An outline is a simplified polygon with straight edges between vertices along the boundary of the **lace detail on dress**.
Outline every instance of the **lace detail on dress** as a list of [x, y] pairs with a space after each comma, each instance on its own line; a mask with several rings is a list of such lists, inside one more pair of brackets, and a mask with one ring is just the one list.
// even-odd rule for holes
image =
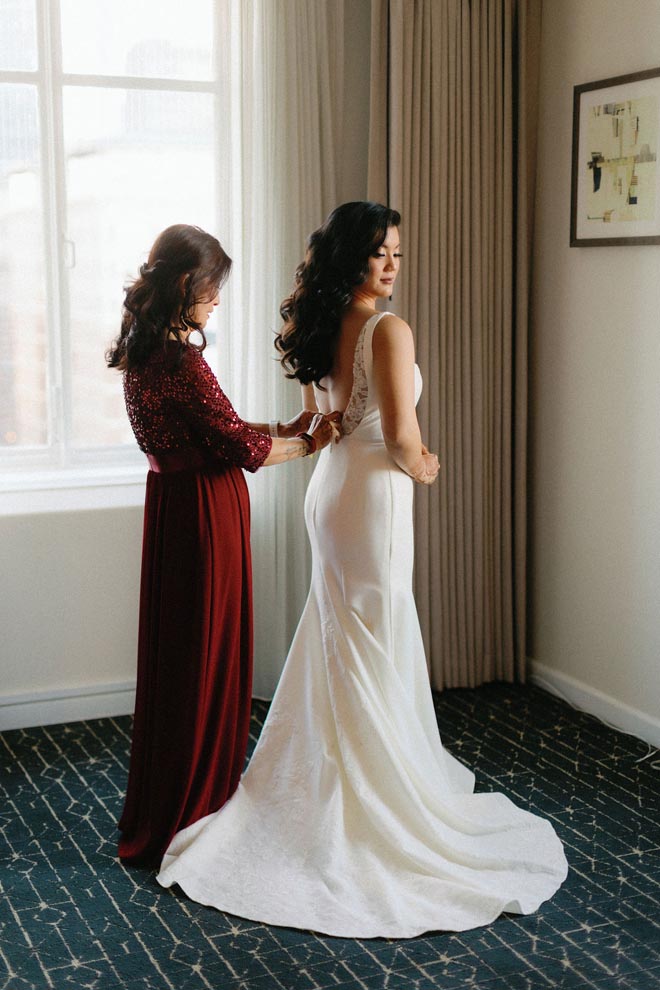
[[369, 391], [365, 355], [365, 342], [368, 335], [370, 348], [374, 329], [379, 321], [384, 315], [392, 315], [387, 311], [374, 313], [366, 322], [359, 333], [354, 353], [353, 368], [353, 382], [350, 396], [342, 418], [342, 435], [348, 435], [356, 429], [362, 420], [365, 413]]
[[365, 323], [359, 334], [354, 353], [353, 368], [353, 383], [350, 397], [342, 418], [342, 435], [348, 435], [356, 429], [364, 415], [368, 394], [368, 386], [364, 358], [364, 341], [367, 328], [373, 317]]

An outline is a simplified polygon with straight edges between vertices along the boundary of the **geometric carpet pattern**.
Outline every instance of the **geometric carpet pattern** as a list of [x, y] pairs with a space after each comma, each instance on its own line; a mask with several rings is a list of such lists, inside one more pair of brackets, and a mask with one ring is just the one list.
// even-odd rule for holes
[[[476, 772], [478, 791], [501, 790], [522, 806], [550, 818], [565, 845], [571, 871], [562, 889], [533, 916], [502, 916], [491, 925], [465, 933], [431, 933], [409, 940], [335, 938], [250, 922], [192, 903], [177, 889], [161, 890], [150, 871], [122, 866], [116, 856], [116, 823], [123, 804], [131, 726], [128, 717], [12, 731], [0, 735], [0, 990], [297, 990], [547, 990], [657, 990], [660, 986], [660, 767], [644, 742], [615, 731], [533, 686], [493, 684], [474, 690], [449, 690], [434, 697], [443, 744]], [[260, 731], [268, 704], [253, 702], [251, 747]]]

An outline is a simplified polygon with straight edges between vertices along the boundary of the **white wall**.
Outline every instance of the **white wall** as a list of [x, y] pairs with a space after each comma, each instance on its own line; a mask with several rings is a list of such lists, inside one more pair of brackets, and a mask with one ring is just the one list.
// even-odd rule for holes
[[[0, 731], [4, 729], [132, 712], [134, 694], [142, 517], [141, 507], [112, 508], [80, 511], [52, 511], [45, 494], [42, 507], [26, 515], [16, 511], [14, 497], [12, 515], [3, 516], [0, 498]], [[340, 200], [360, 199], [366, 196], [369, 86], [370, 0], [350, 0], [345, 10], [344, 126]]]
[[39, 513], [0, 518], [0, 729], [132, 711], [135, 669], [142, 516], [141, 508]]
[[531, 653], [535, 675], [589, 710], [660, 745], [660, 246], [569, 248], [572, 86], [660, 65], [660, 0], [640, 0], [623, 4], [618, 0], [554, 0], [544, 6], [543, 23], [532, 405], [533, 468], [531, 581]]

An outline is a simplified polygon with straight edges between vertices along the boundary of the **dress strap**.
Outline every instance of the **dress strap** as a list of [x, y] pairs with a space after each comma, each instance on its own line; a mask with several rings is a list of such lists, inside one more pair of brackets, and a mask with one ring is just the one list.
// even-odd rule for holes
[[378, 323], [383, 316], [392, 315], [390, 312], [385, 311], [374, 314], [367, 322], [362, 332], [363, 336], [361, 344], [361, 357], [366, 377], [370, 379], [373, 365], [373, 338], [374, 332]]

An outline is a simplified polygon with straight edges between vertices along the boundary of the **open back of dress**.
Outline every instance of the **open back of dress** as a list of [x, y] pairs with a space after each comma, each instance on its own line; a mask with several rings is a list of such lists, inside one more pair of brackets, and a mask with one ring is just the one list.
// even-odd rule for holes
[[307, 492], [304, 512], [313, 552], [313, 572], [309, 596], [255, 753], [235, 795], [222, 809], [176, 835], [165, 857], [158, 879], [165, 887], [177, 882], [191, 898], [245, 918], [348, 937], [409, 937], [430, 930], [464, 930], [491, 922], [503, 911], [530, 913], [555, 892], [567, 874], [562, 846], [550, 823], [516, 807], [502, 794], [473, 794], [474, 776], [443, 749], [438, 731], [412, 588], [413, 546], [413, 482], [391, 459], [384, 444], [372, 373], [372, 339], [380, 314], [374, 315], [363, 328], [356, 345], [353, 390], [344, 418], [345, 438], [322, 452]]

